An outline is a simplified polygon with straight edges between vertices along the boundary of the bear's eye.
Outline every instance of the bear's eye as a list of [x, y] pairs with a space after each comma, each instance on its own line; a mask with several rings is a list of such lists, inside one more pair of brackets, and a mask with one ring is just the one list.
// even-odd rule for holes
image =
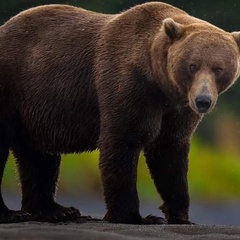
[[189, 71], [192, 73], [196, 73], [198, 69], [197, 65], [193, 64], [190, 64], [189, 67]]
[[217, 67], [213, 69], [214, 72], [216, 76], [220, 76], [223, 72], [223, 69], [221, 67]]

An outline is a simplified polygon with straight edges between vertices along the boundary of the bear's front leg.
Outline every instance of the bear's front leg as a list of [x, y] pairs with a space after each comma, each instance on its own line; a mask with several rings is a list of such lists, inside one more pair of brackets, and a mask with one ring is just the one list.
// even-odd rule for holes
[[105, 200], [107, 208], [107, 213], [104, 218], [106, 220], [113, 223], [142, 224], [160, 224], [165, 223], [165, 220], [161, 218], [150, 216], [142, 218], [139, 213], [139, 201], [136, 187], [137, 173], [137, 166], [140, 149], [134, 149], [132, 145], [128, 145], [126, 139], [125, 141], [108, 138], [107, 137], [103, 140], [102, 138], [100, 145], [100, 167], [104, 190]]
[[163, 199], [164, 203], [161, 208], [167, 219], [168, 223], [179, 224], [190, 224], [189, 219], [188, 213], [189, 209], [189, 199], [187, 177], [188, 161], [187, 157], [188, 149], [188, 145], [184, 144], [180, 145], [174, 144], [163, 143], [158, 145], [158, 148], [150, 148], [145, 151], [145, 154], [147, 161], [148, 166], [157, 189]]
[[[129, 68], [119, 72], [119, 61], [114, 62], [110, 61], [105, 62], [102, 58], [103, 65], [99, 64], [100, 69], [96, 83], [97, 89], [100, 114], [100, 134], [98, 142], [98, 146], [100, 150], [100, 165], [101, 175], [107, 212], [104, 219], [110, 222], [115, 223], [142, 224], [162, 224], [166, 223], [165, 219], [152, 216], [142, 218], [139, 212], [139, 202], [136, 185], [137, 177], [137, 165], [140, 152], [151, 137], [149, 131], [154, 128], [159, 129], [155, 125], [152, 128], [152, 120], [160, 119], [161, 115], [158, 104], [151, 108], [152, 102], [156, 101], [156, 96], [159, 92], [152, 94], [152, 90], [157, 88], [143, 78], [133, 69], [130, 63]], [[132, 77], [133, 71], [136, 76]], [[153, 99], [148, 97], [154, 95]], [[103, 56], [108, 52], [107, 49]]]
[[190, 139], [200, 119], [200, 116], [194, 113], [188, 108], [178, 112], [167, 113], [163, 118], [162, 123], [161, 132], [157, 139], [148, 147], [145, 150], [145, 155], [148, 166], [156, 187], [164, 202], [161, 208], [169, 224], [192, 224], [189, 220], [189, 198], [187, 177], [188, 167], [188, 157], [190, 146]]

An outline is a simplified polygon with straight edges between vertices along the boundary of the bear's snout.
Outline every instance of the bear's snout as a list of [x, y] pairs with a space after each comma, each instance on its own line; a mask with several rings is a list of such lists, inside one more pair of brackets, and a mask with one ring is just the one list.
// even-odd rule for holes
[[209, 95], [200, 95], [195, 98], [195, 103], [198, 109], [199, 113], [204, 113], [208, 112], [209, 108], [210, 109], [212, 102], [211, 96]]
[[204, 72], [200, 72], [196, 77], [192, 83], [192, 85], [188, 94], [189, 105], [192, 109], [192, 110], [198, 114], [204, 114], [210, 112], [214, 107], [217, 101], [218, 95], [216, 83], [215, 79], [212, 75], [212, 74]]

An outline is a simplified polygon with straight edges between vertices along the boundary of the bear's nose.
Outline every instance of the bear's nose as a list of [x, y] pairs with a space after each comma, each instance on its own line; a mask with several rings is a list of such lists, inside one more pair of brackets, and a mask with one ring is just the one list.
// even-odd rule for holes
[[206, 113], [209, 109], [211, 105], [212, 101], [210, 96], [208, 95], [201, 95], [197, 97], [196, 96], [195, 102], [198, 109], [199, 113]]

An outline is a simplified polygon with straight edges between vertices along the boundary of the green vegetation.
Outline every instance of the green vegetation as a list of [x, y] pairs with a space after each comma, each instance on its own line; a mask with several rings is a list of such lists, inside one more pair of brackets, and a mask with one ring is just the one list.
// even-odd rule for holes
[[[210, 147], [201, 143], [195, 139], [191, 149], [189, 171], [189, 184], [191, 196], [198, 199], [217, 200], [223, 200], [240, 197], [240, 166], [239, 155], [235, 154], [230, 155], [229, 152]], [[98, 167], [98, 151], [91, 153], [84, 153], [80, 155], [69, 155], [63, 156], [59, 190], [65, 194], [76, 195], [77, 197], [80, 192], [86, 194], [97, 194], [101, 193], [100, 173]], [[139, 164], [138, 181], [138, 188], [141, 197], [149, 200], [158, 198], [157, 194], [145, 163], [143, 155], [141, 155]], [[4, 182], [3, 187], [9, 191], [17, 191], [17, 180], [14, 178], [15, 174], [13, 157], [11, 156], [4, 175]]]
[[189, 185], [191, 194], [196, 197], [201, 198], [212, 199], [212, 200], [216, 199], [221, 200], [225, 199], [236, 198], [240, 196], [240, 163], [238, 154], [231, 154], [222, 149], [211, 148], [196, 141], [195, 142], [192, 147], [190, 158], [191, 159], [189, 169]]

